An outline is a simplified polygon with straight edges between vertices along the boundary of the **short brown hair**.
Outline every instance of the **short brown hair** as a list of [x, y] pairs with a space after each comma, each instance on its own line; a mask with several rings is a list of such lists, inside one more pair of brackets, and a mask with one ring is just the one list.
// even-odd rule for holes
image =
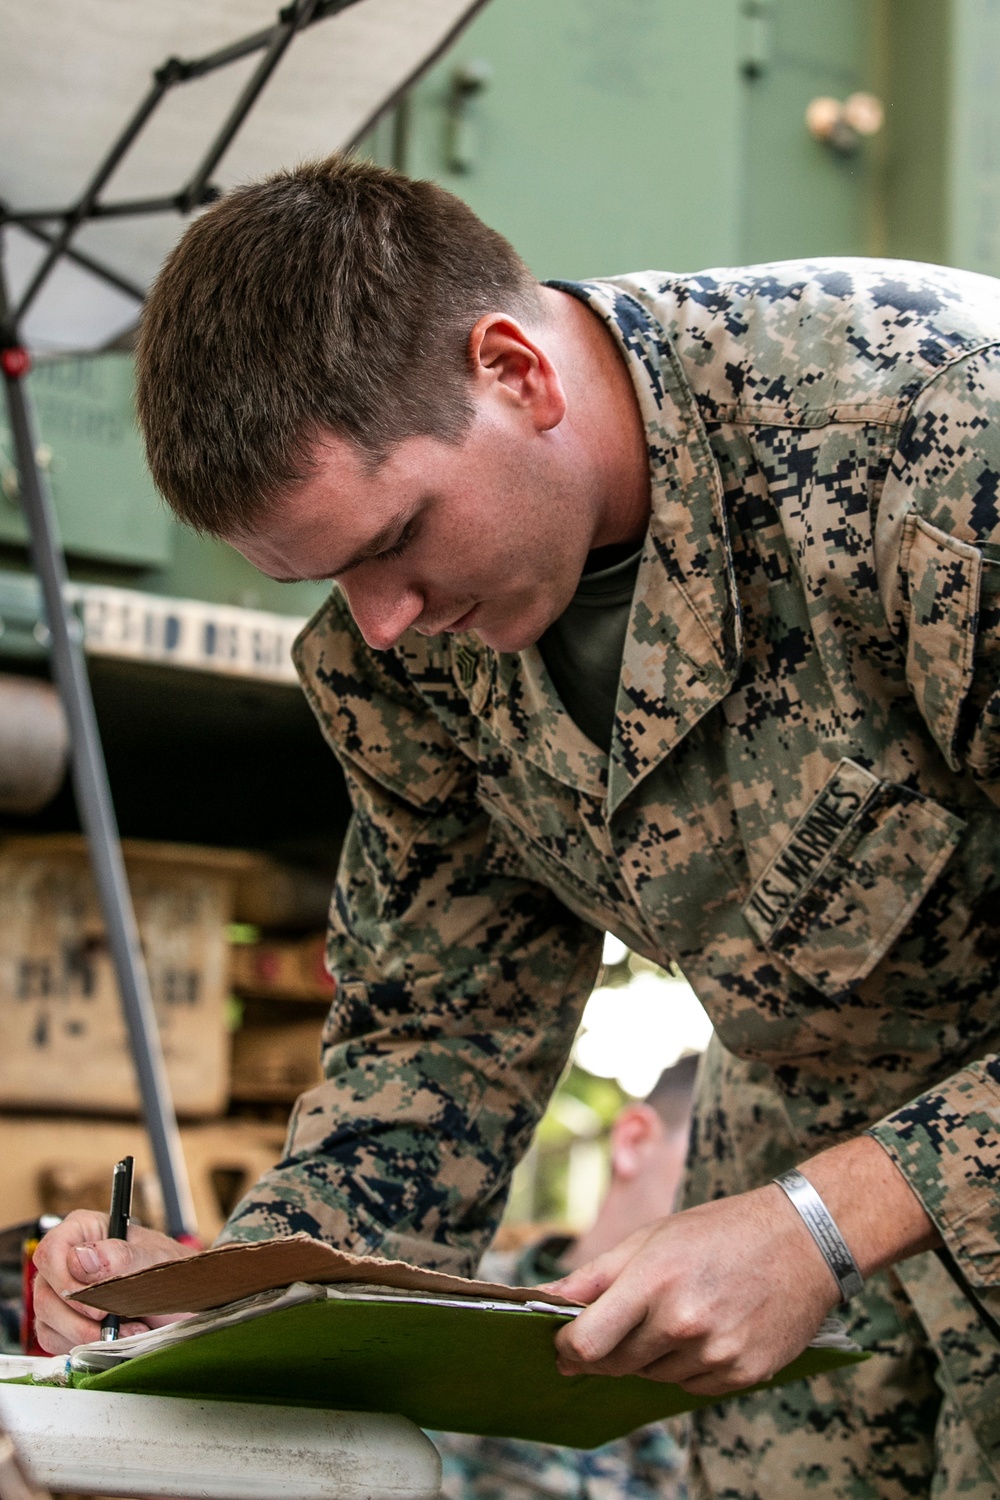
[[528, 318], [541, 314], [537, 283], [508, 242], [481, 222], [463, 202], [434, 184], [346, 157], [334, 156], [232, 191], [191, 225], [164, 265], [144, 311], [137, 361], [137, 405], [153, 479], [179, 517], [201, 530], [224, 536], [243, 532], [290, 486], [308, 475], [308, 448], [325, 430], [350, 438], [376, 465], [397, 440], [420, 433], [457, 441], [470, 421], [467, 341], [472, 325], [485, 312], [497, 310]]
[[701, 1053], [686, 1053], [674, 1064], [663, 1071], [644, 1102], [655, 1110], [668, 1131], [687, 1130], [693, 1105], [697, 1070], [701, 1059]]

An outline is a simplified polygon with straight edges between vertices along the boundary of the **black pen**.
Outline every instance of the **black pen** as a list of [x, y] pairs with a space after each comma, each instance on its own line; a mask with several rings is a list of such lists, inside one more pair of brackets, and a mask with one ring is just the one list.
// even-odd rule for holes
[[[127, 1156], [114, 1167], [109, 1220], [108, 1238], [126, 1240], [127, 1236], [131, 1207], [134, 1160], [133, 1156]], [[119, 1332], [120, 1320], [116, 1314], [108, 1314], [101, 1323], [101, 1342], [116, 1341]]]

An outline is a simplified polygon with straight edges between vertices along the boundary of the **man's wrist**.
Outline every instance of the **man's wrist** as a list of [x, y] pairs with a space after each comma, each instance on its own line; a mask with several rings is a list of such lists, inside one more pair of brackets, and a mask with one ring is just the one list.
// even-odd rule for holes
[[838, 1290], [842, 1304], [846, 1304], [863, 1289], [863, 1279], [855, 1261], [834, 1219], [820, 1195], [806, 1177], [796, 1169], [791, 1169], [773, 1180], [783, 1191], [802, 1220], [825, 1261]]
[[802, 1164], [800, 1170], [823, 1199], [864, 1279], [890, 1265], [942, 1243], [938, 1231], [908, 1181], [876, 1139], [865, 1135], [826, 1150]]

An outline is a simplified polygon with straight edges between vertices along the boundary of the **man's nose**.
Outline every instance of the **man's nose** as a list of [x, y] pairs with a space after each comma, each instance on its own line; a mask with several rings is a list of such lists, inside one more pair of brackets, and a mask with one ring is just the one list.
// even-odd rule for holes
[[366, 642], [376, 650], [385, 650], [394, 646], [403, 634], [420, 616], [424, 608], [423, 594], [411, 587], [397, 588], [380, 588], [364, 583], [359, 579], [349, 579], [342, 582], [352, 615]]

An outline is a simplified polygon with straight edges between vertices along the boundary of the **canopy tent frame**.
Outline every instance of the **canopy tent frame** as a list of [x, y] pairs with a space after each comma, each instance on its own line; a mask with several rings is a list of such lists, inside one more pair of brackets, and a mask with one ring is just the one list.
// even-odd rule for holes
[[[6, 212], [0, 222], [25, 226], [55, 221], [63, 223], [10, 316], [18, 327], [80, 226], [89, 219], [122, 217], [172, 212], [186, 214], [217, 199], [219, 192], [209, 179], [297, 33], [314, 22], [336, 15], [359, 0], [294, 0], [279, 12], [274, 25], [198, 59], [183, 60], [173, 56], [154, 70], [149, 90], [100, 163], [78, 200], [68, 208]], [[102, 203], [99, 195], [169, 90], [236, 62], [261, 51], [263, 56], [186, 184], [174, 194], [145, 199]]]
[[[52, 671], [70, 728], [72, 781], [105, 923], [136, 1071], [144, 1119], [161, 1188], [167, 1232], [181, 1240], [196, 1240], [194, 1211], [152, 998], [121, 849], [120, 838], [84, 655], [80, 623], [67, 599], [67, 569], [49, 483], [37, 460], [38, 438], [28, 379], [32, 361], [20, 335], [24, 319], [60, 261], [66, 258], [142, 304], [146, 290], [102, 259], [74, 248], [73, 239], [87, 221], [164, 213], [189, 214], [220, 196], [212, 175], [297, 33], [356, 4], [359, 0], [293, 0], [279, 11], [273, 25], [195, 59], [169, 58], [152, 73], [152, 85], [99, 164], [80, 196], [67, 207], [20, 210], [0, 206], [0, 230], [15, 226], [47, 246], [17, 303], [12, 300], [3, 259], [0, 255], [0, 359], [32, 562], [41, 583], [49, 634]], [[101, 193], [169, 90], [258, 53], [263, 55], [192, 173], [178, 192], [153, 198], [102, 202]], [[415, 72], [361, 125], [345, 149], [350, 149], [448, 47], [486, 0], [470, 5]]]

